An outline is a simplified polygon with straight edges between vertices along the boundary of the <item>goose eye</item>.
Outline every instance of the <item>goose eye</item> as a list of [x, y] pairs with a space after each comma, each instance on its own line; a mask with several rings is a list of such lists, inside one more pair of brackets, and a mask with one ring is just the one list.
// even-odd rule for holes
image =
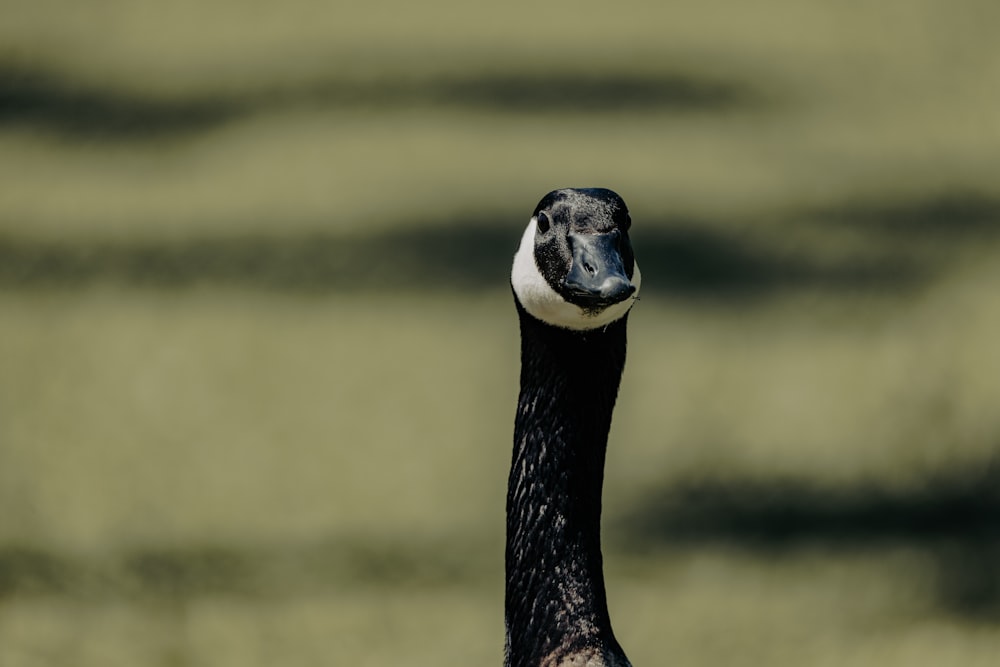
[[536, 222], [537, 228], [539, 233], [543, 233], [547, 232], [550, 226], [550, 222], [549, 218], [546, 213], [541, 212], [537, 215]]
[[626, 214], [623, 226], [624, 231], [628, 231], [630, 228], [632, 223], [631, 218], [629, 214]]

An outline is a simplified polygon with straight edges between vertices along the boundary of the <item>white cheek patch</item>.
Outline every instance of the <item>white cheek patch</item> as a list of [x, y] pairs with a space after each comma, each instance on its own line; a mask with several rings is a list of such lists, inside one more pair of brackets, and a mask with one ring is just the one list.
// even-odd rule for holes
[[538, 269], [534, 256], [536, 225], [536, 218], [532, 218], [527, 226], [514, 259], [511, 276], [511, 282], [518, 300], [528, 313], [537, 319], [558, 327], [575, 330], [586, 330], [600, 328], [623, 317], [632, 306], [640, 287], [641, 277], [638, 265], [635, 264], [631, 282], [637, 290], [631, 297], [597, 312], [587, 311], [576, 305], [568, 302], [549, 285]]

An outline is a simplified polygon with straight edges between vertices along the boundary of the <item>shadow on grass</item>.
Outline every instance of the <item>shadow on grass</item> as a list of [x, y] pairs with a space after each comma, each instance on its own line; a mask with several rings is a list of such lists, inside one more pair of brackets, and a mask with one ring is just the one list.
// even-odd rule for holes
[[770, 244], [766, 235], [725, 232], [695, 225], [684, 226], [668, 224], [653, 230], [637, 232], [637, 253], [643, 273], [643, 293], [729, 301], [755, 299], [798, 290], [844, 293], [867, 292], [897, 294], [922, 286], [933, 278], [934, 268], [889, 251], [868, 253], [863, 256], [843, 256], [833, 259], [817, 257], [806, 248], [799, 247], [794, 251], [776, 249], [780, 244]]
[[641, 76], [626, 72], [601, 75], [577, 72], [525, 73], [505, 72], [423, 79], [328, 80], [287, 87], [193, 97], [158, 97], [100, 87], [42, 70], [0, 65], [0, 126], [25, 126], [58, 134], [66, 138], [93, 137], [109, 140], [134, 140], [205, 131], [232, 120], [262, 112], [301, 107], [325, 109], [394, 109], [418, 107], [455, 107], [507, 113], [584, 113], [629, 111], [656, 112], [702, 112], [725, 111], [759, 104], [763, 96], [741, 83], [683, 73]]
[[[363, 236], [337, 236], [319, 233], [280, 237], [197, 238], [174, 241], [39, 241], [0, 236], [0, 289], [78, 289], [101, 283], [140, 288], [179, 289], [206, 283], [245, 289], [320, 293], [371, 290], [413, 291], [428, 290], [472, 291], [499, 288], [507, 284], [510, 263], [520, 236], [523, 211], [484, 216], [457, 216], [453, 224], [405, 222], [392, 231]], [[961, 251], [1000, 239], [1000, 200], [972, 194], [947, 193], [921, 201], [850, 203], [836, 209], [805, 213], [780, 224], [710, 224], [691, 218], [647, 220], [632, 233], [644, 279], [643, 296], [746, 301], [797, 290], [837, 293], [900, 294], [922, 287], [962, 257]], [[858, 230], [862, 239], [856, 246], [831, 252], [827, 241], [846, 227]], [[807, 240], [789, 246], [784, 235], [810, 230]]]
[[981, 470], [970, 470], [933, 479], [920, 488], [904, 491], [868, 486], [825, 490], [789, 481], [705, 480], [666, 490], [649, 498], [627, 516], [622, 529], [623, 538], [636, 549], [656, 550], [683, 547], [724, 547], [746, 550], [770, 556], [787, 553], [804, 546], [819, 547], [834, 551], [871, 551], [902, 545], [930, 554], [935, 562], [939, 603], [949, 611], [973, 617], [1000, 621], [1000, 465], [994, 464]]
[[866, 232], [892, 237], [927, 239], [938, 241], [951, 239], [962, 240], [995, 237], [1000, 235], [1000, 201], [973, 191], [954, 191], [931, 199], [916, 201], [860, 202], [850, 203], [816, 212], [813, 216], [823, 224], [835, 226], [849, 226]]
[[[800, 549], [823, 549], [832, 553], [873, 552], [902, 547], [928, 555], [934, 566], [936, 604], [947, 613], [986, 623], [1000, 623], [1000, 465], [943, 476], [917, 489], [903, 491], [867, 486], [826, 489], [789, 481], [706, 480], [664, 490], [649, 498], [610, 526], [620, 545], [647, 558], [677, 550], [738, 550], [770, 559], [796, 555]], [[492, 580], [502, 568], [502, 543], [470, 540], [465, 533], [449, 539], [433, 540], [415, 537], [399, 540], [348, 536], [316, 543], [273, 545], [251, 544], [201, 545], [139, 549], [85, 556], [25, 546], [0, 545], [0, 600], [21, 597], [56, 596], [84, 599], [138, 599], [165, 602], [218, 595], [257, 598], [328, 594], [359, 587], [429, 587], [481, 585]]]
[[132, 140], [208, 130], [245, 113], [246, 107], [234, 100], [216, 99], [185, 100], [179, 99], [158, 99], [100, 89], [43, 71], [0, 66], [0, 127], [23, 127], [52, 132], [67, 139], [71, 137]]
[[[76, 290], [100, 283], [139, 288], [180, 289], [208, 283], [244, 289], [320, 293], [370, 290], [415, 291], [427, 290], [470, 291], [502, 287], [507, 283], [510, 264], [521, 229], [496, 224], [419, 228], [366, 237], [337, 237], [318, 234], [289, 238], [227, 238], [150, 242], [71, 242], [0, 239], [0, 289], [43, 289]], [[930, 268], [891, 254], [812, 263], [807, 256], [792, 256], [769, 250], [761, 243], [749, 244], [735, 236], [690, 225], [670, 223], [643, 231], [635, 245], [644, 276], [644, 296], [738, 299], [750, 299], [798, 289], [901, 292], [919, 286], [932, 277]]]
[[0, 546], [0, 598], [55, 595], [77, 598], [139, 598], [167, 600], [216, 595], [275, 597], [333, 592], [358, 587], [385, 586], [444, 586], [482, 582], [502, 566], [502, 544], [472, 543], [467, 539], [436, 542], [418, 539], [410, 541], [376, 540], [354, 536], [310, 544], [261, 545], [255, 544], [202, 545], [141, 549], [103, 554], [97, 558], [23, 546]]

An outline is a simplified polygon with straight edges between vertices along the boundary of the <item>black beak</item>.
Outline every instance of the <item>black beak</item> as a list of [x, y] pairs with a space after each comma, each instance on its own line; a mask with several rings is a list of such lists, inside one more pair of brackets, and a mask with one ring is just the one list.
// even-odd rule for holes
[[606, 307], [623, 301], [634, 293], [635, 289], [625, 272], [621, 251], [621, 232], [616, 229], [610, 232], [598, 234], [581, 234], [571, 232], [568, 237], [572, 254], [572, 265], [564, 282], [565, 296], [570, 302], [585, 308], [597, 308]]

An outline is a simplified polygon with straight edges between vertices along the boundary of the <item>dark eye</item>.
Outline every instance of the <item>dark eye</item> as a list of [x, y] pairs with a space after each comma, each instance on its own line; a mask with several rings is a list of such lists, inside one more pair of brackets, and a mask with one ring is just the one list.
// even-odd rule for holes
[[537, 228], [539, 233], [543, 233], [547, 232], [550, 226], [550, 222], [549, 218], [547, 214], [543, 212], [539, 212], [536, 219]]
[[628, 231], [630, 228], [632, 223], [631, 218], [629, 214], [626, 214], [623, 226], [624, 231]]

